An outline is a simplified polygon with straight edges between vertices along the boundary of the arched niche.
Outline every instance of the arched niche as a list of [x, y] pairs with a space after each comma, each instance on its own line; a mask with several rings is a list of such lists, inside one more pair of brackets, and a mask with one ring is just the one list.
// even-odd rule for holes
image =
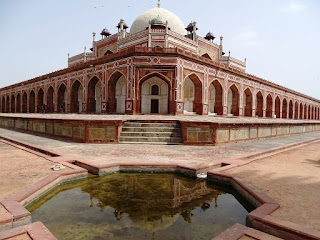
[[71, 90], [71, 107], [70, 111], [73, 113], [80, 113], [82, 112], [83, 96], [83, 87], [81, 83], [77, 80], [73, 83]]
[[127, 81], [125, 77], [121, 72], [117, 71], [113, 73], [108, 82], [108, 112], [113, 113], [125, 113], [125, 104], [127, 88]]
[[209, 107], [209, 115], [210, 113], [213, 114], [221, 115], [223, 114], [222, 97], [222, 87], [218, 80], [215, 80], [210, 84], [209, 89], [209, 97], [208, 101]]
[[152, 113], [156, 114], [158, 113], [163, 114], [167, 114], [168, 112], [169, 94], [169, 87], [167, 82], [160, 78], [156, 76], [153, 76], [143, 82], [141, 86], [141, 113]]
[[227, 100], [228, 104], [228, 114], [234, 115], [235, 116], [239, 116], [239, 92], [237, 87], [233, 84], [233, 85], [229, 87], [228, 92], [228, 96]]
[[90, 113], [101, 113], [102, 92], [101, 86], [101, 82], [99, 78], [95, 77], [94, 77], [89, 81], [88, 85], [87, 102], [87, 112]]
[[202, 86], [201, 82], [199, 78], [196, 74], [192, 74], [185, 78], [184, 83], [184, 112], [187, 113], [193, 112], [199, 114], [203, 113], [202, 112]]

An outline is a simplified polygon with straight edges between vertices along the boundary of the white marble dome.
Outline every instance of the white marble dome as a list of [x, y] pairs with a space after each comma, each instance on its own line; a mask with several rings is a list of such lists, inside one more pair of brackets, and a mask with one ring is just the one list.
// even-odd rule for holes
[[140, 15], [133, 23], [130, 30], [130, 34], [134, 34], [138, 32], [146, 30], [146, 29], [149, 25], [149, 21], [150, 21], [158, 17], [165, 20], [166, 21], [168, 21], [168, 26], [171, 30], [172, 31], [182, 35], [186, 35], [187, 33], [184, 25], [180, 18], [178, 17], [173, 13], [163, 8], [155, 8], [148, 10]]

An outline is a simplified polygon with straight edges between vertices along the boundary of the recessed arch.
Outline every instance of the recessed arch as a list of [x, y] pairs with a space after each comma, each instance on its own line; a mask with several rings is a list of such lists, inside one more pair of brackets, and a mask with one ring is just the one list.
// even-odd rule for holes
[[284, 98], [282, 104], [282, 118], [284, 119], [288, 118], [287, 117], [288, 104], [286, 98]]
[[5, 111], [5, 99], [3, 95], [0, 100], [1, 100], [1, 112], [4, 113]]
[[9, 113], [10, 111], [10, 99], [9, 94], [6, 98], [6, 113]]
[[49, 113], [53, 113], [54, 111], [54, 88], [51, 86], [50, 86], [47, 91], [47, 107], [46, 111]]
[[260, 92], [262, 91], [258, 91], [256, 95], [256, 116], [261, 117], [263, 117], [263, 94]]
[[37, 96], [37, 112], [39, 113], [43, 113], [45, 112], [44, 99], [44, 92], [42, 88], [39, 88]]
[[89, 81], [87, 91], [87, 112], [90, 113], [101, 113], [102, 94], [102, 90], [101, 81], [97, 76], [95, 76]]
[[244, 116], [251, 117], [252, 117], [252, 104], [253, 102], [252, 97], [252, 93], [250, 89], [251, 88], [246, 88], [246, 89], [243, 94], [243, 102]]
[[71, 92], [71, 101], [70, 112], [73, 113], [78, 113], [82, 112], [83, 94], [83, 87], [80, 81], [76, 80], [72, 85]]
[[235, 116], [239, 116], [239, 91], [235, 84], [233, 84], [229, 87], [228, 92], [228, 100], [227, 98], [228, 106], [228, 114], [231, 114]]
[[293, 117], [293, 102], [291, 99], [289, 102], [289, 119], [292, 119]]
[[18, 93], [16, 99], [16, 112], [19, 113], [21, 112], [21, 95], [22, 94]]
[[26, 92], [24, 92], [22, 96], [22, 111], [23, 113], [27, 113], [28, 111], [27, 106], [28, 104], [27, 103], [28, 97]]
[[194, 112], [198, 114], [202, 114], [202, 85], [201, 81], [199, 77], [196, 73], [191, 73], [185, 78], [184, 83], [184, 111], [187, 112]]
[[266, 117], [270, 118], [274, 117], [272, 116], [273, 100], [271, 94], [268, 94], [266, 100]]
[[103, 54], [105, 55], [109, 55], [115, 53], [109, 49]]
[[309, 104], [307, 109], [308, 109], [307, 115], [309, 120], [311, 119], [311, 107]]
[[66, 88], [67, 89], [65, 84], [63, 83], [61, 83], [58, 89], [57, 104], [57, 111], [61, 113], [67, 112], [66, 111], [67, 94]]
[[34, 90], [31, 90], [30, 94], [29, 95], [29, 113], [35, 113], [35, 94]]
[[209, 86], [209, 113], [214, 113], [218, 115], [223, 115], [223, 107], [222, 103], [223, 91], [221, 83], [217, 80], [215, 80], [211, 82]]
[[295, 101], [294, 108], [295, 109], [294, 114], [294, 119], [298, 119], [299, 117], [299, 105], [297, 101]]
[[276, 96], [275, 103], [275, 112], [276, 118], [280, 118], [280, 108], [281, 102], [279, 96]]
[[304, 115], [303, 112], [304, 114], [304, 109], [302, 101], [300, 104], [300, 112], [299, 119], [303, 119]]
[[203, 54], [200, 56], [208, 59], [213, 60], [208, 53], [204, 53], [206, 54]]
[[311, 120], [315, 119], [314, 118], [314, 106], [312, 106], [311, 109]]
[[14, 93], [11, 97], [11, 113], [15, 113], [15, 109], [16, 111], [15, 107], [16, 101]]
[[108, 83], [108, 112], [113, 113], [125, 113], [125, 104], [127, 88], [127, 80], [124, 74], [117, 70], [110, 76]]

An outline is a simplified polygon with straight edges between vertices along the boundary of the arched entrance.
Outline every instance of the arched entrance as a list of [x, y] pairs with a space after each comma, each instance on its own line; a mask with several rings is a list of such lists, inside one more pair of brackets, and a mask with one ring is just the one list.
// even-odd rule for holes
[[118, 72], [113, 73], [108, 82], [108, 112], [113, 113], [125, 113], [126, 88], [127, 82], [125, 77], [121, 72], [117, 71]]
[[248, 88], [244, 91], [243, 98], [243, 102], [244, 116], [251, 117], [252, 117], [252, 93], [250, 89]]
[[167, 114], [168, 112], [169, 94], [169, 87], [167, 82], [160, 78], [156, 76], [154, 76], [144, 81], [143, 82], [141, 86], [141, 113], [155, 113]]
[[275, 100], [275, 112], [276, 118], [280, 118], [280, 104], [281, 106], [280, 98], [277, 96]]
[[259, 91], [256, 95], [256, 115], [259, 117], [263, 117], [263, 96], [261, 92]]
[[282, 105], [282, 118], [285, 119], [287, 118], [287, 106], [288, 108], [287, 104], [288, 106], [287, 101], [284, 97]]
[[198, 114], [202, 114], [202, 85], [200, 79], [195, 75], [197, 74], [192, 74], [184, 79], [184, 111], [185, 113], [190, 112], [194, 112]]
[[314, 106], [312, 106], [311, 109], [311, 120], [315, 119], [314, 118]]
[[289, 119], [292, 119], [293, 117], [293, 103], [291, 99], [289, 102]]
[[90, 113], [101, 113], [101, 105], [102, 95], [101, 86], [101, 82], [98, 77], [93, 77], [89, 82], [88, 86], [87, 105], [87, 112]]
[[294, 118], [297, 119], [299, 118], [299, 111], [298, 107], [298, 103], [296, 100], [295, 105], [295, 109], [294, 113], [295, 111]]
[[303, 105], [304, 104], [300, 103], [300, 114], [299, 119], [303, 119], [304, 113], [303, 115], [304, 111]]
[[5, 113], [5, 98], [3, 95], [2, 100], [1, 104], [2, 102], [1, 108], [1, 112], [4, 113]]
[[228, 114], [231, 114], [235, 116], [239, 116], [239, 92], [237, 87], [233, 84], [228, 90]]
[[33, 90], [30, 92], [29, 99], [29, 113], [35, 113], [35, 92]]
[[272, 114], [272, 110], [273, 100], [271, 94], [268, 94], [266, 101], [267, 101], [266, 112], [266, 117], [271, 118], [273, 118]]
[[82, 112], [83, 94], [83, 88], [81, 84], [77, 79], [73, 84], [72, 86], [71, 93], [71, 110], [70, 108], [71, 113], [80, 113]]
[[23, 113], [27, 113], [27, 94], [28, 93], [24, 92], [22, 98], [22, 111]]
[[43, 113], [45, 112], [44, 103], [44, 92], [42, 88], [40, 88], [37, 95], [37, 112], [39, 113]]
[[222, 87], [219, 81], [217, 80], [215, 80], [210, 84], [209, 89], [209, 113], [214, 113], [218, 115], [223, 115], [222, 96]]
[[6, 113], [9, 113], [10, 111], [10, 98], [11, 97], [7, 96], [6, 101]]
[[66, 87], [64, 83], [62, 83], [59, 88], [58, 91], [57, 112], [62, 113], [64, 113], [66, 110], [66, 104], [67, 96]]
[[16, 112], [19, 113], [21, 112], [21, 96], [19, 92], [17, 95], [16, 103], [17, 101], [16, 108]]
[[309, 104], [308, 108], [308, 112], [307, 113], [309, 121], [311, 118], [311, 106]]
[[13, 94], [11, 97], [11, 113], [15, 113], [15, 97]]
[[52, 86], [50, 86], [47, 92], [47, 112], [49, 113], [53, 113], [54, 111], [54, 90]]

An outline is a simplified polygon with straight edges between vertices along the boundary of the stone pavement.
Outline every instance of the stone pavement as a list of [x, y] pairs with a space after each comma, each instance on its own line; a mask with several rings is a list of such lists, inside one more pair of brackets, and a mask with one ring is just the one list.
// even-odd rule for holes
[[115, 162], [162, 163], [188, 164], [189, 165], [205, 163], [214, 165], [218, 161], [225, 158], [235, 157], [265, 150], [294, 143], [315, 139], [320, 137], [320, 132], [307, 133], [299, 135], [295, 135], [244, 142], [218, 146], [199, 146], [177, 145], [163, 145], [131, 144], [94, 144], [70, 142], [18, 132], [6, 129], [0, 128], [0, 136], [8, 137], [37, 146], [42, 147], [64, 156], [69, 155], [81, 160], [85, 160], [93, 164], [102, 165]]
[[0, 116], [6, 116], [11, 117], [15, 116], [18, 117], [37, 118], [60, 119], [64, 119], [69, 120], [73, 119], [78, 120], [170, 120], [189, 121], [204, 122], [227, 123], [319, 123], [319, 120], [304, 120], [282, 119], [261, 118], [245, 117], [232, 117], [208, 115], [127, 115], [105, 114], [53, 114], [21, 113], [0, 113]]

